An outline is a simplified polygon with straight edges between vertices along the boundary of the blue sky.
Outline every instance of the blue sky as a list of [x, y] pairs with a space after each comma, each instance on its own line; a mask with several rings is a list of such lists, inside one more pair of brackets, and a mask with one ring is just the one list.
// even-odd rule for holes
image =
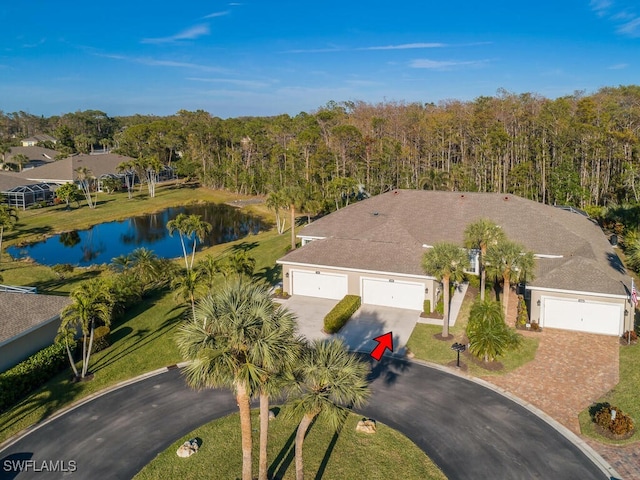
[[47, 116], [85, 109], [100, 109], [112, 116], [136, 113], [166, 115], [182, 110], [203, 109], [220, 118], [313, 111], [331, 101], [378, 101], [435, 102], [448, 99], [471, 100], [482, 95], [495, 95], [500, 87], [515, 93], [533, 92], [552, 99], [581, 89], [591, 93], [602, 87], [640, 83], [640, 4], [635, 0], [540, 0], [536, 2], [490, 1], [347, 1], [324, 0], [320, 2], [247, 0], [232, 3], [215, 1], [151, 2], [112, 0], [108, 2], [34, 0], [27, 6], [5, 1], [0, 8], [0, 111], [22, 111]]

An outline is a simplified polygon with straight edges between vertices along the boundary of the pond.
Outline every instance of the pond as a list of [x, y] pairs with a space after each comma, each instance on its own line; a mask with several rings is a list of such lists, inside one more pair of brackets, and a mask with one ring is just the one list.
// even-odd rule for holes
[[213, 227], [211, 232], [201, 245], [210, 246], [230, 242], [252, 234], [256, 234], [266, 226], [260, 218], [245, 213], [234, 207], [221, 204], [206, 204], [170, 208], [160, 212], [113, 222], [98, 224], [87, 230], [66, 232], [52, 236], [44, 241], [22, 246], [11, 246], [6, 250], [12, 257], [20, 259], [29, 258], [43, 265], [68, 264], [82, 266], [110, 263], [113, 258], [131, 253], [135, 249], [144, 247], [154, 251], [160, 258], [174, 258], [182, 256], [182, 248], [177, 230], [171, 237], [166, 227], [167, 223], [181, 213], [199, 215]]

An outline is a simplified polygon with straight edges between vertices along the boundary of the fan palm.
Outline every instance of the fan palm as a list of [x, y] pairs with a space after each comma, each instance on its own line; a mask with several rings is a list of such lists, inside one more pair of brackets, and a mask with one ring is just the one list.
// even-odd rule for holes
[[432, 275], [443, 284], [443, 304], [444, 308], [442, 336], [445, 338], [449, 336], [449, 310], [450, 281], [459, 281], [463, 279], [465, 269], [469, 264], [469, 259], [466, 251], [454, 243], [442, 242], [435, 245], [424, 254], [422, 265], [424, 270], [428, 275]]
[[[252, 450], [250, 404], [250, 397], [259, 391], [260, 387], [285, 359], [290, 358], [289, 343], [293, 337], [290, 323], [291, 317], [278, 310], [271, 300], [268, 289], [264, 284], [252, 283], [241, 277], [235, 277], [198, 302], [195, 309], [195, 317], [181, 325], [177, 337], [178, 347], [183, 357], [190, 362], [185, 371], [187, 383], [194, 388], [223, 387], [232, 389], [239, 407], [241, 428], [243, 465], [242, 470], [242, 480], [252, 480]], [[262, 415], [268, 419], [268, 411]]]
[[534, 260], [533, 253], [525, 251], [524, 247], [518, 243], [507, 240], [503, 240], [491, 246], [487, 249], [486, 262], [488, 274], [500, 281], [501, 280], [503, 285], [502, 294], [502, 301], [505, 318], [507, 317], [508, 313], [509, 296], [511, 284], [516, 283], [525, 278], [532, 279], [532, 273], [534, 266]]
[[339, 338], [325, 341], [314, 341], [303, 353], [297, 373], [299, 379], [297, 386], [299, 394], [291, 403], [288, 415], [296, 418], [301, 417], [295, 437], [295, 458], [296, 480], [304, 480], [303, 464], [303, 442], [309, 426], [317, 418], [328, 423], [332, 428], [339, 429], [347, 417], [350, 408], [363, 406], [370, 394], [367, 376], [370, 368], [354, 354], [348, 351], [344, 343]]
[[505, 239], [505, 235], [501, 228], [491, 220], [485, 219], [481, 219], [472, 223], [467, 226], [464, 233], [465, 239], [465, 245], [467, 248], [478, 249], [480, 252], [479, 264], [481, 280], [480, 289], [480, 299], [484, 300], [485, 296], [486, 282], [486, 272], [485, 259], [488, 246], [496, 244]]

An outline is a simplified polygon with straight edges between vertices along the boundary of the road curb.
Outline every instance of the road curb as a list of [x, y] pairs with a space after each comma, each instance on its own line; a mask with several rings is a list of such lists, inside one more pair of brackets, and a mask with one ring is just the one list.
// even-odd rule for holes
[[182, 362], [177, 364], [160, 368], [149, 372], [144, 373], [133, 378], [119, 382], [87, 396], [59, 410], [53, 415], [30, 426], [1, 443], [0, 444], [0, 453], [4, 450], [8, 448], [21, 439], [58, 418], [76, 409], [85, 404], [111, 392], [127, 386], [161, 374], [177, 368], [183, 368], [188, 362]]

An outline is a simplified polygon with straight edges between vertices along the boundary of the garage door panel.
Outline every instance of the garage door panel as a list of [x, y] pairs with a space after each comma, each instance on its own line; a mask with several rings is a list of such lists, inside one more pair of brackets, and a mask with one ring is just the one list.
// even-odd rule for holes
[[340, 300], [347, 294], [347, 276], [338, 274], [320, 273], [301, 271], [292, 271], [292, 294], [298, 295]]
[[408, 309], [417, 310], [421, 311], [423, 309], [424, 291], [424, 285], [418, 283], [384, 279], [362, 279], [362, 303], [366, 304]]
[[609, 303], [580, 301], [571, 299], [549, 298], [543, 298], [543, 327], [555, 328], [611, 335], [619, 335], [619, 327], [622, 316], [622, 305]]

